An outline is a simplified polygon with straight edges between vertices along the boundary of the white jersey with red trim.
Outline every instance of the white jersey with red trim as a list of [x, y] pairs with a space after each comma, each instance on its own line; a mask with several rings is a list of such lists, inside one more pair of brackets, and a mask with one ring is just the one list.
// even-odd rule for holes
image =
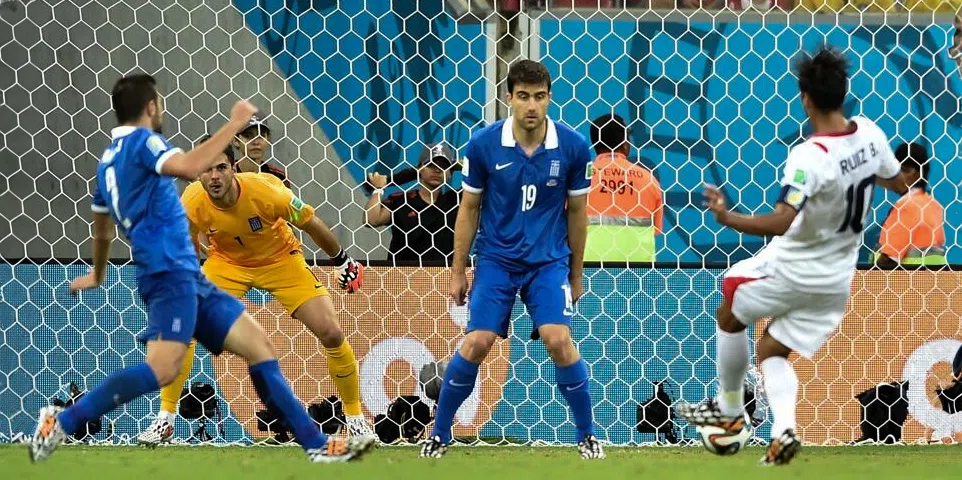
[[871, 207], [876, 178], [892, 178], [899, 174], [900, 167], [891, 149], [887, 136], [875, 123], [865, 117], [853, 117], [848, 132], [825, 135], [815, 135], [791, 149], [784, 168], [782, 201], [800, 212], [786, 233], [772, 240], [762, 254], [773, 261], [775, 272], [799, 287], [799, 291], [814, 293], [830, 293], [849, 289], [857, 261], [867, 214]]

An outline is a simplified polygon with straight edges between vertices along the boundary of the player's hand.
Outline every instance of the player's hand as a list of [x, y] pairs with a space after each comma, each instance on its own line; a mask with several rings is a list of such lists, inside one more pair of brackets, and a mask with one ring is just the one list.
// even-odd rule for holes
[[703, 206], [709, 209], [714, 214], [717, 221], [724, 224], [724, 217], [729, 213], [727, 203], [721, 191], [715, 186], [710, 184], [706, 184], [703, 194], [704, 199]]
[[257, 109], [249, 100], [238, 100], [231, 109], [231, 122], [238, 124], [247, 124], [253, 116], [253, 115], [257, 113]]
[[368, 176], [367, 180], [370, 185], [376, 189], [381, 189], [386, 187], [387, 183], [387, 178], [385, 175], [377, 173], [373, 173]]
[[338, 268], [339, 273], [338, 280], [339, 287], [349, 293], [354, 293], [361, 289], [363, 281], [363, 273], [364, 269], [362, 264], [361, 264], [351, 257], [346, 257], [345, 261]]
[[465, 305], [465, 301], [468, 289], [468, 285], [467, 278], [465, 273], [452, 273], [451, 280], [450, 297], [456, 305], [461, 306]]
[[91, 270], [85, 275], [74, 279], [71, 283], [69, 288], [70, 294], [76, 296], [80, 291], [87, 290], [99, 287], [100, 284], [94, 271]]

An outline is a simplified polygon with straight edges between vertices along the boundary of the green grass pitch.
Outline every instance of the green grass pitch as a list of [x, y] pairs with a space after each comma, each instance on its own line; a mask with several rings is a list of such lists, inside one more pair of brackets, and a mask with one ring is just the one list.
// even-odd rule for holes
[[315, 465], [309, 463], [298, 448], [170, 447], [151, 450], [129, 447], [63, 447], [44, 463], [30, 464], [24, 445], [0, 445], [0, 478], [10, 479], [117, 480], [243, 480], [355, 479], [522, 480], [557, 480], [686, 479], [739, 480], [785, 478], [790, 479], [958, 479], [962, 474], [962, 446], [808, 447], [788, 467], [760, 468], [755, 463], [762, 453], [761, 448], [752, 448], [730, 457], [716, 457], [699, 448], [609, 448], [606, 461], [583, 461], [574, 448], [468, 447], [453, 448], [442, 460], [417, 459], [417, 450], [410, 447], [380, 448], [357, 463], [336, 465]]

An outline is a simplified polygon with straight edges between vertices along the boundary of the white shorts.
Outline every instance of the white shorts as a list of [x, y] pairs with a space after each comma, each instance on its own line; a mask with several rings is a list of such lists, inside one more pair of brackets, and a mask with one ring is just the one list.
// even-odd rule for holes
[[762, 257], [754, 257], [737, 263], [724, 274], [723, 289], [725, 301], [729, 304], [736, 319], [748, 327], [763, 318], [772, 318], [767, 332], [779, 342], [810, 360], [839, 325], [845, 313], [849, 290], [828, 294], [801, 293], [788, 281], [776, 274], [769, 260]]

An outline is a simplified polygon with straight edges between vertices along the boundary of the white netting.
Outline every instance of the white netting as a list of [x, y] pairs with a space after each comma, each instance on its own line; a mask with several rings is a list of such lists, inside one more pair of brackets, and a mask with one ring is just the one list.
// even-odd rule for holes
[[[614, 111], [630, 122], [633, 154], [659, 178], [665, 198], [665, 233], [658, 241], [658, 268], [591, 268], [572, 331], [593, 372], [592, 389], [600, 437], [618, 444], [652, 441], [655, 434], [636, 432], [636, 406], [654, 393], [652, 382], [664, 380], [673, 399], [699, 400], [713, 391], [713, 312], [720, 299], [716, 282], [725, 264], [752, 254], [762, 242], [721, 229], [698, 207], [701, 183], [719, 183], [741, 211], [761, 211], [772, 203], [778, 169], [788, 149], [806, 133], [791, 63], [799, 51], [826, 41], [843, 48], [854, 64], [848, 112], [875, 118], [895, 142], [921, 140], [933, 152], [932, 193], [946, 208], [949, 261], [962, 259], [956, 248], [962, 174], [956, 142], [962, 135], [959, 101], [962, 85], [950, 48], [954, 31], [951, 14], [900, 13], [904, 7], [949, 9], [950, 4], [875, 5], [891, 12], [888, 16], [847, 6], [847, 15], [814, 15], [804, 8], [760, 14], [710, 10], [651, 11], [631, 2], [553, 2], [535, 2], [523, 12], [485, 10], [486, 1], [350, 2], [291, 0], [158, 1], [137, 5], [78, 0], [2, 2], [0, 10], [0, 255], [0, 440], [31, 431], [37, 409], [72, 381], [87, 390], [115, 369], [142, 361], [143, 350], [133, 339], [146, 323], [125, 247], [117, 241], [106, 288], [74, 300], [65, 294], [65, 281], [87, 268], [70, 262], [89, 257], [89, 184], [114, 122], [107, 91], [117, 77], [136, 70], [155, 74], [167, 100], [166, 136], [182, 148], [221, 122], [236, 97], [247, 97], [266, 110], [274, 135], [271, 158], [285, 167], [303, 199], [314, 206], [355, 258], [383, 261], [391, 233], [362, 227], [365, 192], [359, 185], [368, 171], [397, 171], [414, 164], [423, 144], [444, 140], [459, 150], [476, 127], [503, 116], [504, 66], [518, 55], [542, 60], [554, 76], [552, 116], [587, 134], [590, 119]], [[861, 437], [857, 394], [881, 382], [909, 380], [908, 411], [902, 438], [910, 442], [962, 431], [959, 419], [941, 410], [934, 388], [947, 382], [948, 363], [958, 345], [962, 299], [959, 275], [951, 272], [891, 272], [859, 271], [846, 323], [815, 360], [796, 362], [801, 381], [799, 419], [803, 439], [819, 443], [847, 442]], [[343, 327], [359, 358], [365, 411], [372, 418], [400, 394], [418, 394], [416, 376], [422, 364], [450, 356], [460, 339], [467, 312], [448, 306], [445, 269], [371, 266], [362, 294], [335, 297]], [[457, 434], [503, 441], [570, 443], [575, 436], [542, 344], [528, 340], [530, 321], [519, 305], [513, 335], [495, 349], [481, 373], [480, 388], [459, 413]], [[268, 296], [255, 292], [247, 303], [271, 334], [285, 370], [301, 400], [314, 403], [334, 393], [317, 341]], [[215, 441], [246, 441], [259, 436], [253, 416], [258, 408], [241, 361], [202, 356], [190, 381], [216, 384], [225, 416]], [[140, 399], [111, 414], [97, 439], [126, 440], [148, 425], [157, 406], [155, 397]], [[883, 219], [894, 199], [877, 194], [875, 220]], [[199, 424], [179, 421], [176, 435], [187, 439]], [[870, 246], [878, 235], [877, 221], [866, 234]], [[816, 9], [842, 7], [830, 1]]]

